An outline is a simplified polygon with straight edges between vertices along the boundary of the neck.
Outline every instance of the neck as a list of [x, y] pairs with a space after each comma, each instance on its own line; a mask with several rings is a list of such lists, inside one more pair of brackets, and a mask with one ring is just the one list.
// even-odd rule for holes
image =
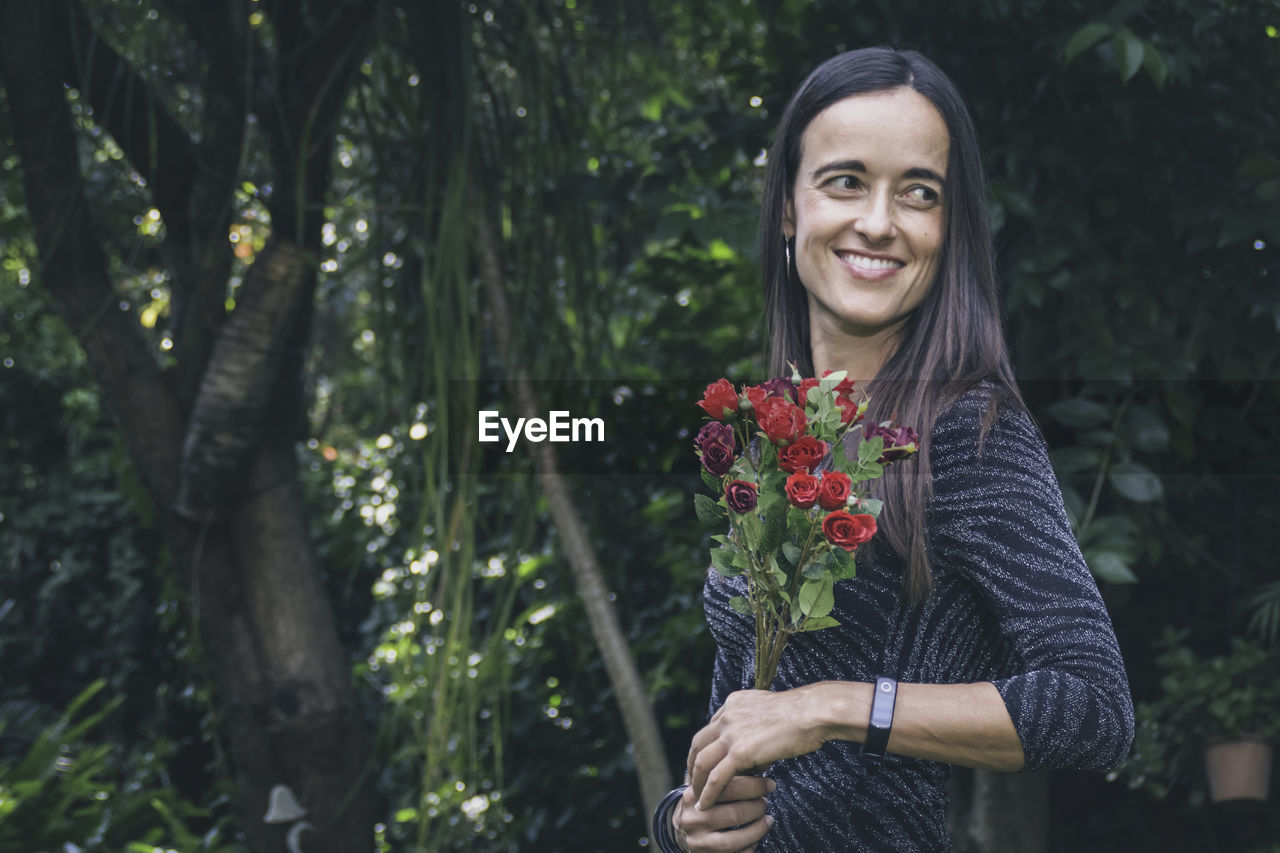
[[867, 336], [852, 335], [842, 331], [831, 332], [811, 326], [810, 341], [815, 376], [820, 377], [825, 370], [845, 370], [859, 387], [865, 387], [877, 374], [894, 350], [895, 342], [892, 334], [897, 328], [882, 330]]

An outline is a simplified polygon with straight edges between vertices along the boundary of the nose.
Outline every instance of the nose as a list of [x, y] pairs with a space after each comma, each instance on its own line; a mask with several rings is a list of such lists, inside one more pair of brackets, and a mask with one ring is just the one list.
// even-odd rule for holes
[[887, 192], [878, 192], [867, 195], [853, 224], [858, 233], [869, 243], [880, 243], [892, 237], [894, 226], [891, 200]]

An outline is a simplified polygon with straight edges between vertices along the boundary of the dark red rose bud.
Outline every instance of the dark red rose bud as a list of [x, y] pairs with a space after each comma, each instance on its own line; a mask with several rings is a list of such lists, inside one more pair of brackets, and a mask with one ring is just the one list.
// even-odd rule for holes
[[726, 501], [729, 508], [735, 512], [740, 514], [749, 512], [756, 507], [758, 498], [757, 489], [755, 484], [739, 480], [733, 480], [726, 485], [725, 490]]
[[886, 421], [881, 424], [864, 427], [864, 439], [869, 440], [877, 436], [883, 439], [884, 450], [879, 460], [879, 464], [887, 464], [905, 457], [917, 451], [919, 438], [916, 432], [911, 428]]
[[846, 550], [852, 552], [860, 545], [870, 540], [876, 532], [876, 522], [874, 517], [868, 514], [853, 515], [842, 509], [829, 514], [823, 522], [823, 534], [829, 542]]
[[817, 503], [819, 479], [804, 471], [798, 471], [790, 475], [785, 483], [784, 490], [790, 503], [798, 508], [805, 509], [811, 508]]
[[805, 435], [798, 439], [793, 443], [778, 450], [778, 462], [779, 468], [786, 472], [791, 473], [802, 470], [810, 472], [819, 464], [827, 452], [828, 444], [814, 437]]
[[713, 421], [704, 425], [698, 435], [695, 443], [701, 454], [702, 463], [708, 472], [717, 476], [727, 473], [734, 461], [735, 440], [732, 427], [721, 422]]
[[707, 386], [704, 392], [704, 399], [696, 404], [702, 408], [712, 417], [718, 420], [723, 420], [732, 416], [739, 408], [739, 399], [737, 393], [727, 379], [722, 378]]

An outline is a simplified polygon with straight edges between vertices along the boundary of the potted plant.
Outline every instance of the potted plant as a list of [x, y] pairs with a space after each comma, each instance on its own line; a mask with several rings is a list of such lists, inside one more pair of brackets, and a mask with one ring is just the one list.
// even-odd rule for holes
[[[1197, 763], [1204, 762], [1211, 801], [1267, 799], [1273, 746], [1280, 738], [1280, 662], [1275, 651], [1243, 638], [1234, 638], [1229, 653], [1207, 658], [1197, 654], [1186, 644], [1188, 632], [1166, 628], [1156, 644], [1162, 692], [1156, 700], [1138, 703], [1134, 746], [1127, 761], [1112, 777], [1126, 776], [1130, 787], [1143, 787], [1162, 798], [1175, 783], [1192, 780]], [[1192, 798], [1198, 800], [1204, 793], [1196, 789]]]

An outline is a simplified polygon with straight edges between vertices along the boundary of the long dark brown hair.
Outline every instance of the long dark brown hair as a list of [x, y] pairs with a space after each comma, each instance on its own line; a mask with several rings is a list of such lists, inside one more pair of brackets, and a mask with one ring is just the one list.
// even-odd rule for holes
[[944, 190], [944, 239], [937, 276], [924, 299], [897, 333], [893, 352], [866, 390], [872, 400], [867, 422], [891, 419], [918, 430], [922, 447], [915, 461], [889, 467], [875, 489], [886, 503], [881, 526], [883, 541], [905, 564], [904, 590], [909, 601], [921, 601], [932, 588], [924, 522], [926, 504], [932, 493], [928, 437], [942, 409], [985, 379], [991, 383], [991, 400], [981, 429], [984, 436], [1002, 403], [1021, 400], [1010, 364], [1002, 328], [990, 225], [986, 207], [986, 182], [972, 119], [955, 84], [931, 61], [916, 51], [877, 47], [846, 52], [828, 60], [811, 73], [788, 102], [769, 151], [759, 236], [765, 289], [768, 360], [771, 376], [788, 376], [793, 362], [803, 376], [813, 375], [807, 294], [792, 262], [789, 269], [783, 242], [784, 213], [799, 169], [802, 135], [812, 120], [830, 105], [851, 96], [908, 86], [928, 99], [942, 116], [950, 135], [949, 159]]

